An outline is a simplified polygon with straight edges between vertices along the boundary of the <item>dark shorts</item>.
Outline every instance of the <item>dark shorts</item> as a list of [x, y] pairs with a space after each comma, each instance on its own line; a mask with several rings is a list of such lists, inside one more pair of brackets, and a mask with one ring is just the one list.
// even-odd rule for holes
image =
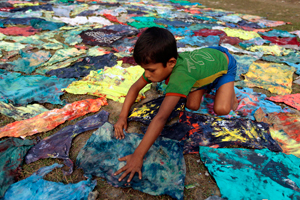
[[197, 90], [204, 89], [209, 91], [214, 88], [218, 91], [219, 87], [229, 82], [235, 81], [236, 74], [237, 68], [236, 61], [234, 57], [227, 51], [229, 50], [225, 48], [220, 46], [212, 47], [211, 46], [207, 48], [211, 48], [216, 49], [222, 52], [226, 53], [229, 59], [228, 69], [227, 74], [225, 74], [220, 77], [219, 77], [213, 82], [212, 83], [197, 89]]

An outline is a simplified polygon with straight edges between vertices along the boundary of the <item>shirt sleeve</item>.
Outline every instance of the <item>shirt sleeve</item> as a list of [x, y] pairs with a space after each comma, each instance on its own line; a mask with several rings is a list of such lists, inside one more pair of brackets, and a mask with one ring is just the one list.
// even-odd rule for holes
[[145, 82], [146, 83], [151, 83], [151, 81], [147, 78], [145, 76], [145, 71], [142, 76], [142, 78]]
[[175, 96], [186, 97], [189, 93], [196, 81], [194, 78], [183, 72], [182, 74], [179, 70], [178, 72], [172, 73], [170, 77], [170, 79], [168, 85], [166, 89], [166, 96]]

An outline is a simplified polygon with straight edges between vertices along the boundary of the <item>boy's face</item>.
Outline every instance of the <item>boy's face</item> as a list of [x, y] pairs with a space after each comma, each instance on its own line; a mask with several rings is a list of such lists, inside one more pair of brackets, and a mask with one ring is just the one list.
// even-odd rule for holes
[[152, 82], [160, 82], [166, 79], [171, 73], [176, 63], [176, 59], [175, 58], [171, 58], [167, 63], [165, 68], [162, 63], [154, 63], [156, 64], [151, 63], [144, 65], [141, 67], [145, 69], [145, 77], [149, 79]]

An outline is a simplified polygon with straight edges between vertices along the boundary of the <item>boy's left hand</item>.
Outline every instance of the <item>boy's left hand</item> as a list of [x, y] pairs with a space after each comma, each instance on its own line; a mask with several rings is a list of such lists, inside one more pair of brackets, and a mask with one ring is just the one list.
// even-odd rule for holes
[[135, 174], [136, 173], [140, 174], [139, 175], [139, 179], [142, 179], [142, 174], [141, 170], [143, 163], [143, 158], [140, 158], [142, 157], [135, 155], [134, 153], [118, 159], [120, 161], [126, 161], [127, 163], [127, 164], [116, 172], [115, 171], [114, 175], [117, 175], [124, 171], [125, 171], [122, 175], [118, 180], [118, 181], [122, 181], [122, 179], [124, 179], [130, 172], [130, 175], [127, 181], [128, 182], [130, 182]]

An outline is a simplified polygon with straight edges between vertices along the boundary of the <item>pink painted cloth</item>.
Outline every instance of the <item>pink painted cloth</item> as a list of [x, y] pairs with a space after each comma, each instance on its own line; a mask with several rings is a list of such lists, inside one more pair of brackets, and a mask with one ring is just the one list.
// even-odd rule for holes
[[283, 102], [288, 105], [297, 109], [298, 110], [300, 110], [300, 93], [296, 93], [298, 94], [292, 94], [280, 96], [275, 96], [269, 97], [266, 99], [276, 102]]
[[107, 105], [106, 97], [102, 97], [97, 99], [88, 99], [75, 102], [67, 105], [60, 109], [55, 109], [47, 111], [32, 118], [26, 119], [27, 120], [18, 121], [11, 123], [1, 128], [0, 129], [0, 138], [5, 137], [24, 137], [36, 134], [36, 133], [45, 132], [53, 129], [67, 120], [72, 120], [91, 112], [96, 112], [100, 110], [101, 106]]
[[237, 37], [230, 37], [225, 35], [221, 35], [223, 36], [220, 36], [220, 44], [225, 43], [227, 43], [233, 45], [237, 45], [241, 42], [244, 41]]
[[300, 46], [300, 42], [297, 41], [297, 37], [287, 37], [281, 38], [275, 37], [261, 36], [262, 38], [267, 40], [275, 44], [280, 45], [295, 45]]
[[0, 32], [6, 35], [21, 36], [28, 36], [36, 34], [39, 30], [36, 29], [30, 26], [28, 27], [19, 27], [13, 26], [15, 27], [0, 28]]
[[210, 35], [215, 35], [213, 36], [222, 35], [226, 35], [226, 33], [225, 32], [220, 30], [206, 29], [199, 29], [201, 30], [194, 31], [194, 36], [201, 36], [206, 37]]

